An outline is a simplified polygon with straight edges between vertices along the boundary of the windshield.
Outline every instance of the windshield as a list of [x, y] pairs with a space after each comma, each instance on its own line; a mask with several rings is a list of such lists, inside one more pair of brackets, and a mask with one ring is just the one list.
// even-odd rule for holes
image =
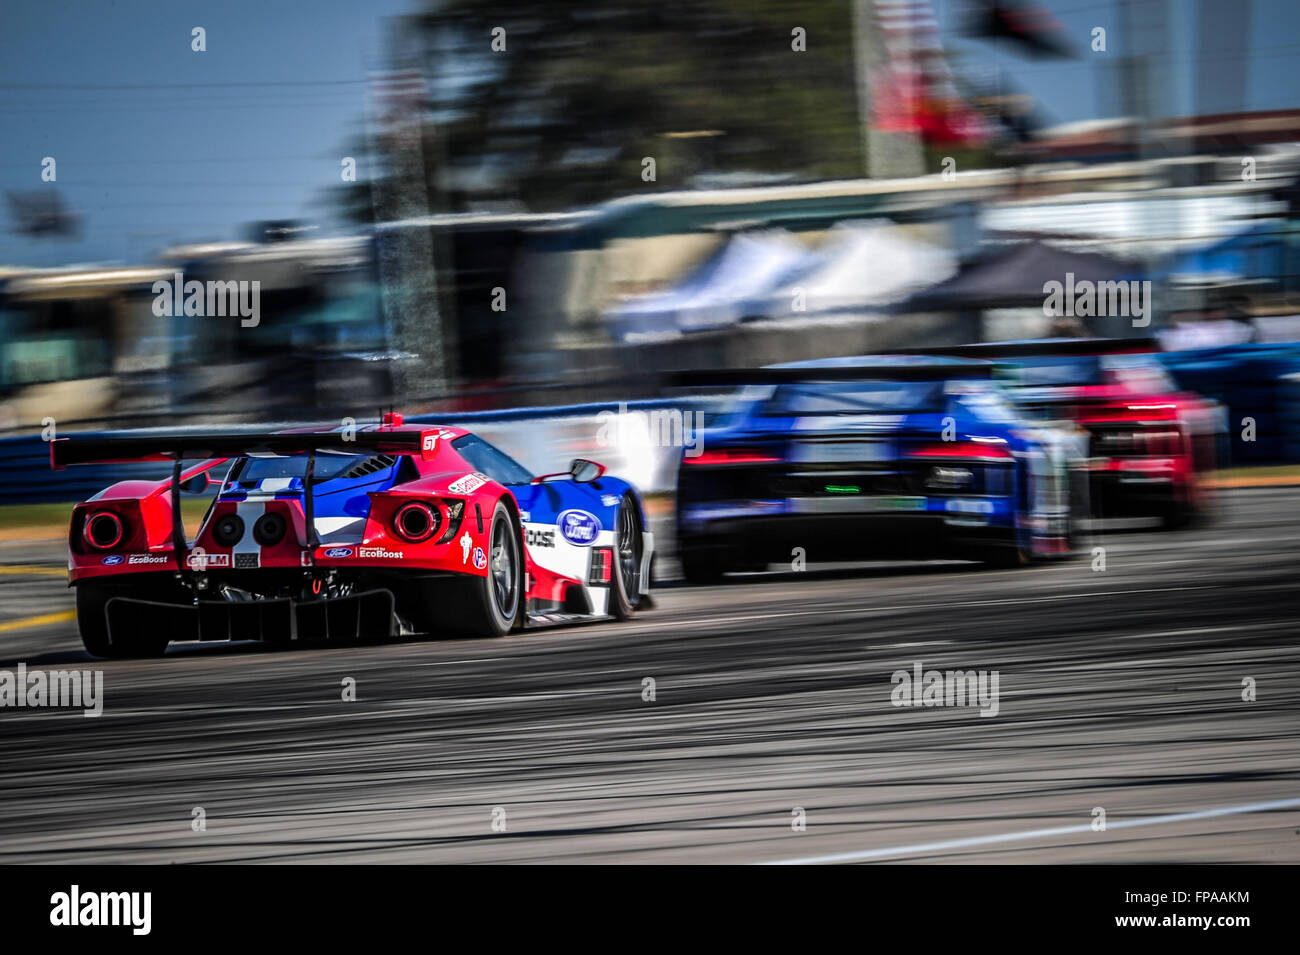
[[[360, 455], [318, 450], [314, 470], [314, 482], [320, 482], [347, 475], [351, 471], [361, 472], [354, 476], [364, 476], [392, 465], [396, 459], [385, 455]], [[307, 459], [306, 454], [289, 456], [248, 457], [233, 477], [240, 483], [255, 484], [268, 479], [302, 478], [305, 474]], [[369, 464], [375, 465], [371, 467], [362, 467]]]
[[473, 469], [501, 484], [514, 485], [529, 484], [534, 476], [516, 461], [477, 435], [465, 435], [453, 441], [452, 446]]
[[1122, 384], [1131, 388], [1153, 391], [1173, 391], [1174, 385], [1163, 366], [1149, 354], [1135, 353], [1131, 354], [1068, 356], [1035, 356], [1016, 360], [1015, 365], [1002, 372], [1010, 383], [1037, 387]]
[[1005, 372], [1006, 378], [1013, 384], [1042, 387], [1051, 386], [1101, 384], [1101, 365], [1098, 356], [1038, 356], [1017, 359], [1014, 366]]
[[1166, 393], [1176, 391], [1176, 386], [1173, 380], [1159, 360], [1148, 354], [1109, 355], [1103, 363], [1107, 379], [1127, 386], [1133, 389], [1156, 393]]
[[826, 415], [876, 413], [910, 413], [942, 410], [944, 406], [944, 383], [940, 381], [913, 381], [874, 380], [866, 381], [817, 383], [813, 382], [778, 386], [763, 410], [765, 416]]

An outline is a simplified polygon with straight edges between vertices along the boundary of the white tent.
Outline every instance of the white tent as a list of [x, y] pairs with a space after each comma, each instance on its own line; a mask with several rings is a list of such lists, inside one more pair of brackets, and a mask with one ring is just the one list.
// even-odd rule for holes
[[784, 282], [791, 275], [806, 270], [812, 253], [783, 229], [734, 235], [722, 249], [686, 278], [672, 288], [642, 296], [616, 306], [609, 314], [613, 332], [620, 339], [631, 342], [676, 336], [684, 332], [724, 327], [738, 322], [746, 315], [742, 308], [745, 302]]
[[843, 222], [834, 227], [811, 266], [743, 304], [744, 315], [780, 318], [872, 311], [903, 300], [912, 293], [946, 279], [957, 270], [956, 258], [952, 252], [909, 236], [900, 227], [887, 220]]

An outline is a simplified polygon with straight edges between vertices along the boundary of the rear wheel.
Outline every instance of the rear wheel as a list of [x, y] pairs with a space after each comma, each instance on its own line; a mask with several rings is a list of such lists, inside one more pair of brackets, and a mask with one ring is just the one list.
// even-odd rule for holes
[[617, 620], [625, 620], [631, 617], [641, 601], [641, 584], [644, 544], [639, 509], [632, 494], [625, 494], [620, 505], [615, 528], [615, 571], [613, 575], [610, 612]]
[[1195, 502], [1179, 496], [1176, 491], [1165, 503], [1159, 514], [1162, 530], [1175, 530], [1203, 526], [1208, 522], [1210, 514], [1202, 502]]
[[720, 583], [724, 569], [721, 550], [700, 548], [684, 543], [679, 550], [683, 576], [687, 583], [696, 586], [705, 586]]
[[111, 640], [107, 620], [108, 602], [115, 597], [128, 595], [119, 587], [111, 587], [95, 582], [84, 582], [76, 586], [77, 621], [84, 648], [92, 656], [103, 658], [132, 658], [162, 656], [169, 642], [168, 637], [128, 631], [113, 633]]
[[483, 576], [464, 576], [450, 582], [445, 628], [454, 634], [475, 637], [500, 637], [512, 630], [521, 615], [523, 600], [523, 566], [520, 533], [505, 502], [497, 501], [489, 527], [488, 548], [485, 554], [487, 574]]
[[1006, 569], [1026, 566], [1030, 561], [1030, 554], [1028, 548], [1020, 541], [1020, 535], [1014, 527], [1011, 532], [1006, 538], [991, 545], [980, 557], [981, 561], [988, 566], [994, 568]]
[[1087, 548], [1090, 542], [1088, 527], [1085, 523], [1091, 513], [1090, 489], [1088, 474], [1081, 469], [1071, 466], [1068, 479], [1069, 494], [1068, 499], [1069, 512], [1068, 517], [1067, 548], [1070, 553], [1077, 553]]

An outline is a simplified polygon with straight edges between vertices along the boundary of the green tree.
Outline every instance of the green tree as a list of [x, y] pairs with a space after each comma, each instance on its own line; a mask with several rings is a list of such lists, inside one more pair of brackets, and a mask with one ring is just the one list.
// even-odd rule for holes
[[[698, 0], [678, 5], [642, 0], [611, 0], [598, 6], [550, 0], [433, 0], [411, 23], [429, 85], [427, 152], [430, 185], [445, 209], [489, 201], [514, 201], [531, 210], [562, 209], [634, 193], [688, 187], [702, 175], [779, 176], [795, 180], [853, 177], [862, 173], [861, 144], [854, 76], [850, 4], [844, 0], [815, 0], [794, 4], [763, 0]], [[642, 181], [643, 158], [656, 159], [656, 182]], [[806, 53], [791, 49], [796, 27], [806, 32]], [[492, 49], [496, 28], [504, 29], [505, 51]]]

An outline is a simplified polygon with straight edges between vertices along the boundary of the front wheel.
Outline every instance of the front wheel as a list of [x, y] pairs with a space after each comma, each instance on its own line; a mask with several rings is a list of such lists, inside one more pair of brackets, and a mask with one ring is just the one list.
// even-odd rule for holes
[[465, 576], [451, 582], [445, 629], [457, 635], [475, 637], [501, 637], [514, 628], [520, 617], [524, 600], [522, 547], [520, 533], [504, 500], [498, 500], [490, 524], [487, 551], [480, 556], [481, 548], [475, 548], [475, 561], [485, 558], [487, 573], [483, 576]]

